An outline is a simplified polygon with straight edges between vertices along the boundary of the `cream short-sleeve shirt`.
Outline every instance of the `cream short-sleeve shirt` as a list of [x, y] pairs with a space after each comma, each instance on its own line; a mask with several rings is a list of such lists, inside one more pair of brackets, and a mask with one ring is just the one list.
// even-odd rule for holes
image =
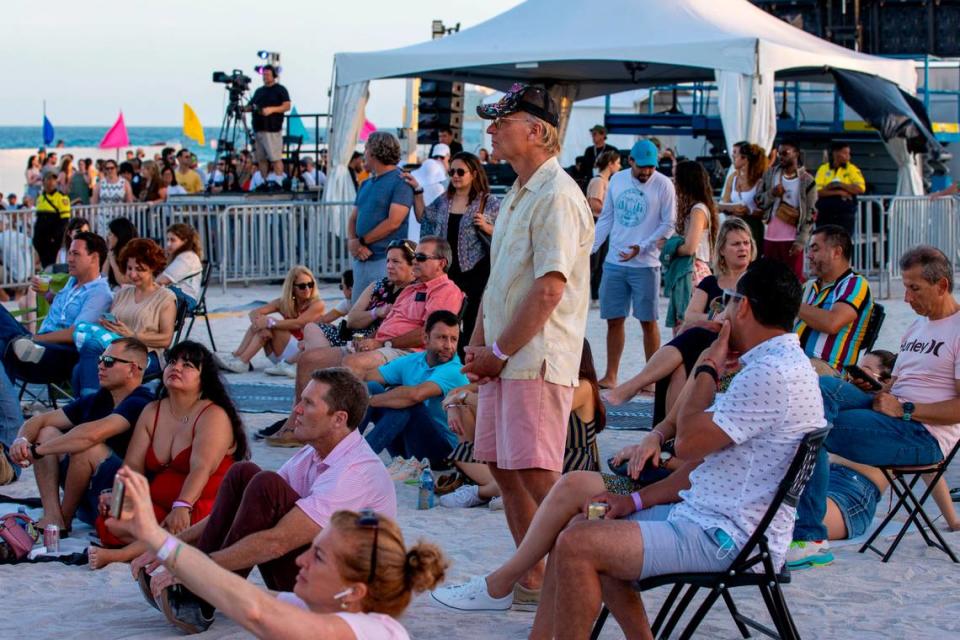
[[535, 280], [551, 272], [559, 272], [566, 281], [562, 298], [539, 333], [508, 360], [501, 374], [503, 379], [537, 379], [542, 373], [546, 382], [573, 387], [577, 382], [589, 302], [589, 257], [594, 239], [594, 220], [586, 199], [575, 181], [566, 174], [555, 157], [545, 161], [522, 187], [515, 183], [502, 202], [491, 245], [491, 272], [483, 299], [483, 325], [486, 344], [492, 344], [516, 314], [524, 311], [522, 305]]

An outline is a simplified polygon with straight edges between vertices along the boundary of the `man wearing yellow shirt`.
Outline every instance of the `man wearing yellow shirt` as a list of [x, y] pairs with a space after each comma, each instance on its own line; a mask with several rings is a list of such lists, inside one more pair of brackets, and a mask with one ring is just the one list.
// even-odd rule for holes
[[178, 185], [182, 186], [190, 195], [202, 191], [203, 187], [202, 181], [198, 173], [192, 169], [192, 155], [190, 151], [183, 147], [177, 154], [178, 166], [175, 174]]
[[815, 179], [818, 192], [816, 228], [832, 224], [842, 226], [853, 238], [857, 208], [857, 196], [865, 193], [865, 183], [861, 170], [850, 161], [851, 155], [849, 144], [845, 142], [834, 142], [831, 146], [831, 161], [820, 166]]
[[35, 207], [37, 213], [34, 228], [33, 245], [38, 254], [43, 267], [54, 264], [71, 214], [70, 200], [68, 196], [58, 191], [58, 177], [56, 172], [52, 171], [44, 174], [42, 192], [38, 195]]

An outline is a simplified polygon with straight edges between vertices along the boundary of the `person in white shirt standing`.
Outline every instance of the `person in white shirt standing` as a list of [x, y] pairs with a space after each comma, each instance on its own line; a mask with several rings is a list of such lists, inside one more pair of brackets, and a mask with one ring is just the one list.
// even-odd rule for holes
[[655, 170], [659, 162], [657, 147], [650, 140], [641, 140], [632, 147], [629, 157], [631, 168], [612, 175], [597, 225], [592, 253], [597, 252], [609, 236], [610, 244], [600, 285], [600, 304], [601, 318], [607, 321], [607, 366], [605, 375], [599, 382], [602, 388], [616, 387], [619, 365], [625, 342], [625, 320], [632, 307], [633, 316], [639, 320], [643, 332], [645, 356], [648, 360], [660, 346], [658, 319], [658, 302], [660, 287], [660, 249], [665, 239], [672, 235], [676, 220], [676, 195], [673, 181]]

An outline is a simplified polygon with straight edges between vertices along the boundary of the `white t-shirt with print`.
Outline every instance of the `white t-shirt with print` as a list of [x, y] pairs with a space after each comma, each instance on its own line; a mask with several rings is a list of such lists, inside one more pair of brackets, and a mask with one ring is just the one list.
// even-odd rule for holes
[[[342, 619], [349, 625], [357, 640], [409, 640], [409, 634], [399, 622], [390, 616], [377, 613], [361, 613], [339, 612], [334, 614]], [[279, 600], [306, 610], [308, 608], [301, 598], [292, 592], [281, 592], [276, 595]]]
[[[689, 520], [706, 530], [721, 529], [742, 549], [767, 510], [805, 434], [826, 425], [818, 376], [800, 346], [797, 334], [787, 333], [764, 341], [741, 356], [743, 368], [733, 379], [727, 391], [716, 396], [714, 403], [707, 411], [713, 413], [713, 422], [729, 436], [734, 444], [709, 455], [690, 475], [691, 488], [680, 492], [681, 502], [673, 509], [669, 518]], [[781, 566], [792, 537], [796, 509], [782, 504], [766, 532], [775, 567]]]

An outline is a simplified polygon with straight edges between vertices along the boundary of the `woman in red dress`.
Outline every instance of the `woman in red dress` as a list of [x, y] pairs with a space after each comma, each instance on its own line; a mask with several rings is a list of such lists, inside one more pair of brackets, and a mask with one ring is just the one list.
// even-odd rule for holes
[[[245, 432], [236, 409], [229, 397], [212, 356], [207, 347], [185, 340], [170, 350], [156, 401], [146, 406], [135, 427], [124, 463], [150, 478], [151, 496], [156, 517], [170, 533], [177, 535], [208, 515], [213, 506], [222, 479], [234, 461], [246, 459], [249, 453]], [[113, 562], [128, 562], [144, 551], [141, 544], [118, 536], [105, 525], [103, 514], [95, 523], [103, 548], [91, 547], [88, 552], [91, 569], [99, 569]], [[110, 502], [106, 494], [101, 501], [102, 511]]]

